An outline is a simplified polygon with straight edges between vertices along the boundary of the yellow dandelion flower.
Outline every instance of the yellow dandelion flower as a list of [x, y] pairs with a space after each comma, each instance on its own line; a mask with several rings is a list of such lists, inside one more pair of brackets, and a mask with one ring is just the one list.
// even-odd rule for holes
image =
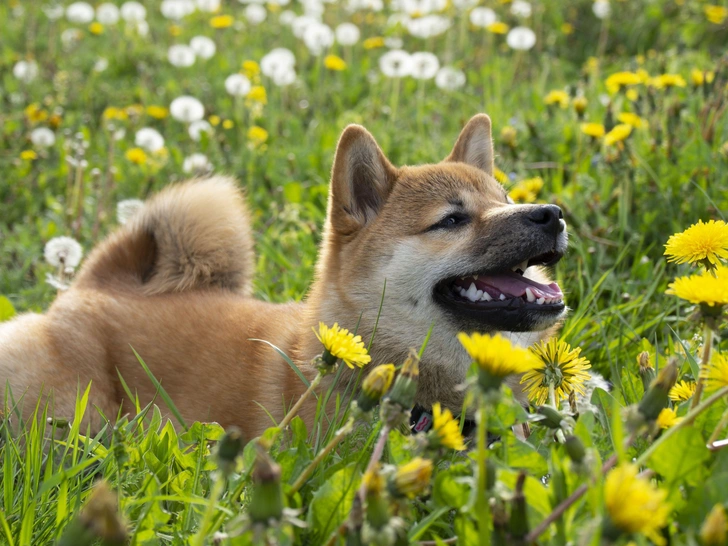
[[158, 119], [165, 119], [169, 114], [169, 110], [164, 107], [156, 105], [151, 105], [146, 108], [146, 113], [151, 117]]
[[574, 28], [572, 24], [568, 23], [562, 23], [561, 27], [560, 28], [561, 32], [565, 35], [570, 35], [574, 32]]
[[691, 81], [694, 86], [701, 86], [705, 84], [709, 84], [713, 82], [715, 77], [715, 72], [709, 71], [700, 70], [696, 68], [691, 71]]
[[605, 80], [605, 84], [609, 92], [613, 94], [618, 92], [624, 88], [630, 86], [638, 85], [642, 82], [642, 78], [637, 74], [632, 72], [624, 71], [622, 72], [618, 72], [611, 75]]
[[208, 119], [210, 124], [214, 127], [218, 126], [221, 122], [221, 118], [217, 115], [210, 115]]
[[684, 263], [692, 263], [701, 262], [707, 266], [714, 266], [720, 264], [722, 259], [728, 259], [728, 224], [721, 220], [711, 220], [705, 223], [699, 220], [697, 224], [691, 226], [683, 232], [672, 235], [667, 241], [664, 254], [669, 262]]
[[394, 488], [397, 494], [405, 497], [414, 498], [419, 495], [426, 493], [429, 488], [433, 470], [433, 461], [419, 457], [415, 457], [414, 459], [398, 468], [395, 472], [393, 479]]
[[383, 37], [376, 36], [378, 37], [372, 37], [368, 38], [363, 41], [363, 48], [369, 50], [374, 49], [381, 48], [385, 46], [385, 42]]
[[260, 74], [260, 66], [256, 61], [252, 60], [247, 60], [242, 63], [242, 68], [244, 73], [249, 79], [253, 79]]
[[679, 381], [670, 389], [669, 396], [670, 400], [677, 403], [683, 402], [689, 400], [693, 395], [696, 389], [696, 382]]
[[631, 126], [634, 128], [642, 128], [648, 126], [648, 122], [637, 114], [625, 112], [621, 112], [617, 117], [620, 122]]
[[677, 410], [669, 408], [665, 408], [661, 410], [661, 411], [656, 420], [657, 426], [662, 429], [666, 429], [671, 427], [679, 423], [683, 418], [677, 416]]
[[225, 119], [222, 123], [223, 130], [224, 129], [228, 130], [234, 127], [234, 123], [233, 121], [229, 119]]
[[346, 329], [340, 328], [337, 322], [330, 328], [320, 321], [318, 333], [314, 331], [317, 337], [324, 347], [325, 351], [333, 357], [341, 360], [352, 369], [356, 366], [361, 367], [372, 360], [366, 349], [359, 335], [355, 336]]
[[650, 79], [650, 76], [646, 69], [640, 68], [635, 73], [639, 79], [642, 84], [648, 83]]
[[94, 35], [100, 35], [103, 33], [104, 29], [103, 25], [98, 22], [94, 22], [89, 25], [89, 32]]
[[32, 103], [24, 109], [24, 113], [29, 122], [34, 124], [44, 121], [48, 118], [48, 112], [41, 108], [38, 103]]
[[709, 365], [703, 368], [700, 373], [700, 377], [705, 381], [705, 386], [708, 391], [716, 390], [728, 386], [728, 356], [716, 352], [711, 359]]
[[599, 59], [591, 55], [584, 64], [583, 67], [583, 71], [587, 74], [594, 74], [598, 70], [599, 66]]
[[654, 486], [646, 479], [638, 476], [639, 470], [637, 465], [626, 463], [615, 468], [606, 477], [604, 489], [606, 507], [610, 522], [618, 532], [644, 535], [659, 546], [663, 546], [665, 541], [659, 532], [667, 523], [671, 508], [665, 501], [667, 492]]
[[392, 384], [395, 374], [395, 366], [392, 364], [383, 364], [375, 367], [366, 377], [362, 383], [362, 390], [368, 397], [379, 399], [388, 391]]
[[500, 21], [495, 21], [497, 22], [492, 23], [485, 28], [492, 33], [501, 35], [505, 34], [509, 31], [510, 27], [505, 23]]
[[685, 80], [681, 75], [677, 74], [664, 74], [650, 79], [648, 82], [649, 85], [658, 89], [664, 89], [674, 87], [686, 87], [687, 84]]
[[125, 109], [121, 108], [113, 107], [108, 107], [103, 111], [102, 117], [106, 120], [117, 120], [122, 121], [128, 119], [128, 114]]
[[495, 167], [494, 170], [493, 176], [499, 183], [504, 184], [509, 180], [507, 174], [499, 168]]
[[210, 27], [217, 29], [222, 29], [230, 27], [234, 24], [234, 18], [230, 15], [218, 15], [210, 18]]
[[433, 427], [429, 435], [436, 445], [460, 451], [465, 450], [466, 448], [462, 434], [461, 434], [458, 421], [454, 418], [450, 410], [446, 408], [443, 411], [439, 402], [433, 405]]
[[563, 108], [567, 108], [569, 104], [569, 95], [565, 91], [559, 90], [551, 90], [544, 98], [544, 103], [547, 105], [557, 105]]
[[537, 194], [525, 187], [520, 185], [517, 185], [509, 191], [509, 197], [516, 203], [534, 203], [538, 197]]
[[603, 137], [605, 134], [605, 128], [603, 124], [590, 122], [592, 123], [585, 123], [581, 124], [581, 132], [593, 138], [597, 139]]
[[701, 528], [700, 533], [701, 543], [705, 546], [726, 546], [728, 543], [728, 519], [725, 508], [722, 504], [718, 503], [712, 509], [706, 518]]
[[705, 14], [708, 21], [714, 24], [719, 25], [723, 23], [728, 17], [728, 8], [718, 5], [706, 5], [703, 9]]
[[706, 271], [699, 274], [686, 277], [680, 277], [668, 286], [667, 294], [674, 295], [695, 304], [704, 304], [710, 307], [728, 305], [728, 267], [723, 266], [719, 266], [714, 269], [713, 273]]
[[515, 128], [511, 126], [506, 125], [501, 129], [500, 136], [501, 141], [509, 147], [514, 148], [517, 146], [517, 132]]
[[147, 155], [142, 148], [130, 148], [125, 154], [126, 159], [131, 162], [138, 165], [144, 165], [147, 161]]
[[38, 157], [36, 152], [32, 150], [25, 150], [20, 153], [20, 157], [22, 160], [29, 161], [35, 160]]
[[623, 141], [629, 137], [632, 131], [632, 126], [627, 124], [620, 124], [615, 126], [612, 130], [607, 133], [604, 138], [605, 145], [611, 146], [615, 144]]
[[344, 71], [347, 67], [347, 63], [340, 57], [336, 55], [330, 54], [324, 58], [324, 66], [328, 69], [334, 71]]
[[564, 399], [568, 398], [571, 392], [576, 392], [583, 395], [585, 393], [583, 383], [591, 377], [587, 370], [591, 367], [588, 360], [580, 356], [581, 348], [573, 348], [567, 343], [554, 338], [547, 342], [543, 341], [530, 349], [540, 360], [539, 366], [526, 372], [519, 383], [524, 384], [529, 400], [538, 405], [543, 405], [548, 399], [550, 386], [553, 386], [557, 405]]
[[384, 490], [385, 484], [385, 480], [381, 473], [380, 464], [376, 463], [373, 468], [365, 473], [362, 478], [362, 481], [368, 494], [377, 495], [381, 494]]
[[263, 105], [267, 104], [267, 95], [265, 87], [257, 85], [253, 86], [246, 96], [246, 99]]
[[519, 183], [528, 190], [533, 192], [537, 194], [540, 192], [544, 185], [544, 180], [540, 177], [532, 177], [534, 178], [525, 179]]
[[479, 368], [486, 371], [493, 376], [502, 378], [510, 375], [524, 373], [541, 365], [539, 359], [528, 350], [514, 345], [506, 338], [497, 333], [493, 335], [474, 333], [470, 336], [464, 333], [459, 333], [457, 337], [472, 359], [478, 364]]
[[248, 130], [247, 135], [249, 146], [252, 146], [252, 148], [257, 149], [261, 147], [265, 143], [268, 138], [268, 132], [264, 128], [257, 126], [253, 126]]
[[182, 32], [182, 28], [178, 25], [174, 24], [172, 24], [168, 27], [168, 31], [171, 36], [175, 37], [180, 36]]
[[583, 115], [588, 105], [588, 100], [583, 96], [578, 96], [573, 99], [572, 103], [575, 111], [579, 116]]
[[633, 102], [637, 101], [639, 97], [639, 92], [635, 89], [628, 89], [625, 94], [625, 95], [629, 101]]

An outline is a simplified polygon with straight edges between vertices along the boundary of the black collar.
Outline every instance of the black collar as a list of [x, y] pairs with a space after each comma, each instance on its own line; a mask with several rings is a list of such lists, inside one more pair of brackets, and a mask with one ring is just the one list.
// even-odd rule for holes
[[[433, 425], [433, 417], [431, 409], [426, 409], [421, 406], [417, 405], [411, 410], [410, 427], [413, 433], [421, 432], [425, 433], [431, 429]], [[476, 430], [476, 424], [475, 420], [469, 419], [464, 419], [462, 434], [466, 437], [470, 436]]]

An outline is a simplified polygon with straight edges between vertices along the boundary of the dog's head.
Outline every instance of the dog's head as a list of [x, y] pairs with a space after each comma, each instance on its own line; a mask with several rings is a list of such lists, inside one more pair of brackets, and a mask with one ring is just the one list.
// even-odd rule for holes
[[554, 264], [562, 257], [567, 245], [566, 226], [559, 207], [552, 205], [515, 205], [493, 175], [494, 168], [490, 118], [483, 114], [473, 117], [461, 133], [449, 157], [434, 165], [395, 168], [387, 159], [372, 136], [361, 126], [348, 126], [339, 140], [333, 170], [324, 251], [319, 266], [319, 277], [335, 295], [340, 305], [373, 318], [386, 280], [386, 294], [382, 316], [398, 331], [415, 329], [420, 335], [433, 322], [452, 331], [513, 332], [543, 331], [557, 323], [565, 313], [563, 295], [557, 284], [547, 281], [541, 267]]

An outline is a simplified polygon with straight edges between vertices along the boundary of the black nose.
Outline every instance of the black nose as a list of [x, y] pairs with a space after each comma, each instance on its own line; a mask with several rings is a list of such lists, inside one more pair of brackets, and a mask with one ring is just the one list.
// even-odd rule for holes
[[552, 233], [556, 234], [564, 231], [565, 227], [565, 222], [563, 222], [563, 215], [560, 207], [553, 205], [540, 205], [534, 207], [527, 215], [528, 221], [539, 226], [548, 233]]

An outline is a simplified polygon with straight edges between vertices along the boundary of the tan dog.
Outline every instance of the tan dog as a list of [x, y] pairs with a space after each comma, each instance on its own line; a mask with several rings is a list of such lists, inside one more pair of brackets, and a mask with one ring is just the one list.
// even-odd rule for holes
[[372, 351], [373, 363], [403, 362], [409, 347], [419, 347], [432, 323], [435, 327], [422, 361], [417, 403], [426, 407], [438, 400], [459, 413], [464, 395], [455, 387], [462, 382], [471, 361], [456, 339], [458, 331], [509, 332], [513, 340], [527, 346], [548, 333], [566, 312], [560, 289], [544, 279], [540, 266], [556, 262], [566, 249], [566, 231], [559, 207], [551, 205], [514, 205], [494, 177], [490, 118], [478, 114], [466, 125], [449, 156], [439, 164], [396, 168], [390, 164], [370, 134], [360, 126], [347, 126], [340, 139], [334, 161], [325, 231], [314, 282], [306, 303], [270, 304], [251, 298], [254, 251], [243, 197], [231, 179], [213, 178], [169, 187], [148, 202], [135, 218], [99, 245], [89, 257], [70, 289], [58, 297], [45, 315], [27, 314], [0, 326], [0, 381], [8, 383], [27, 416], [42, 391], [51, 395], [56, 417], [72, 418], [77, 389], [92, 381], [91, 400], [108, 419], [134, 409], [118, 378], [119, 373], [144, 404], [152, 400], [157, 392], [130, 349], [138, 351], [187, 420], [214, 420], [225, 426], [238, 425], [249, 438], [274, 425], [262, 406], [279, 422], [286, 408], [305, 390], [302, 382], [273, 348], [252, 339], [266, 339], [289, 355], [309, 379], [316, 373], [308, 364], [322, 349], [311, 329], [321, 321], [354, 329], [367, 341], [372, 334], [386, 280], [386, 293]]

